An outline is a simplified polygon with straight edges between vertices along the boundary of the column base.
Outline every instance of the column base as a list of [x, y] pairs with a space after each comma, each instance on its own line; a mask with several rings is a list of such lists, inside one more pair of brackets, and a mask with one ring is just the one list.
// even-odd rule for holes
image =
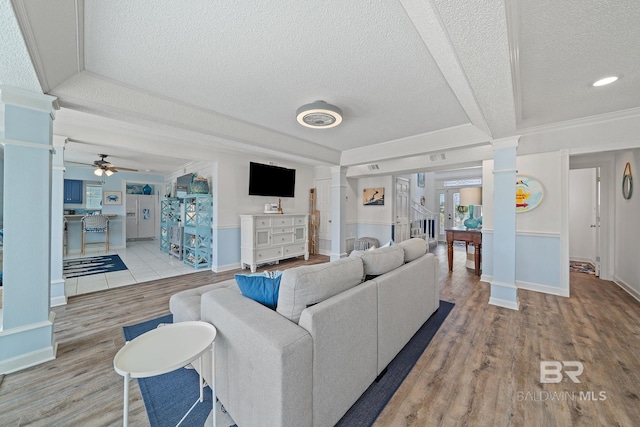
[[514, 285], [506, 283], [496, 282], [491, 282], [491, 295], [489, 300], [489, 304], [518, 311], [519, 309], [519, 301], [517, 293], [518, 288]]

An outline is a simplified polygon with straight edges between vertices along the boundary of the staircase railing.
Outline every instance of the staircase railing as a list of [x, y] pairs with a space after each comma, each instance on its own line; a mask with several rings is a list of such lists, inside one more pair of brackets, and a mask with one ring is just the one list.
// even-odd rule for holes
[[437, 243], [435, 227], [435, 220], [438, 214], [431, 211], [415, 201], [411, 201], [410, 218], [410, 236], [425, 239], [430, 246]]

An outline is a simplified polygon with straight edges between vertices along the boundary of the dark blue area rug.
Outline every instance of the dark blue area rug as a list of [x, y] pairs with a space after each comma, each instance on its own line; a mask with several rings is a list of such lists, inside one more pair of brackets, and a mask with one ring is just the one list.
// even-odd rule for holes
[[90, 257], [76, 259], [66, 260], [63, 263], [63, 274], [65, 278], [71, 278], [95, 274], [127, 270], [127, 267], [118, 255], [106, 255], [102, 256]]
[[[175, 426], [199, 398], [199, 374], [193, 369], [182, 368], [159, 376], [138, 379], [139, 385], [151, 427], [164, 427]], [[198, 403], [180, 425], [186, 427], [203, 427], [212, 407], [212, 395], [210, 387], [204, 387], [204, 401]], [[125, 339], [129, 341], [146, 332], [156, 328], [162, 323], [172, 323], [172, 315], [170, 314], [159, 318], [123, 328]], [[219, 427], [229, 427], [224, 425]]]
[[[390, 362], [384, 375], [371, 385], [336, 425], [342, 427], [371, 426], [418, 360], [454, 306], [452, 302], [440, 301], [439, 309], [427, 320], [395, 358]], [[179, 369], [170, 373], [154, 377], [137, 379], [139, 384], [151, 426], [155, 427], [174, 426], [198, 398], [199, 394], [198, 384], [199, 376], [194, 369]], [[203, 426], [211, 408], [212, 397], [210, 388], [206, 387], [204, 395], [205, 401], [197, 405], [180, 426]], [[129, 341], [141, 334], [155, 328], [161, 323], [172, 323], [172, 314], [124, 328], [125, 339]]]
[[398, 354], [389, 364], [385, 373], [369, 387], [336, 425], [340, 427], [363, 427], [372, 425], [416, 363], [454, 306], [455, 304], [441, 300], [438, 310], [427, 320]]

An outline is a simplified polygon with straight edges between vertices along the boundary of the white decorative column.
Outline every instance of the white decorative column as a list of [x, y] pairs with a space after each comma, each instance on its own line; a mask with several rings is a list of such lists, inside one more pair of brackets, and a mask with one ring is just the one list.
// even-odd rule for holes
[[516, 253], [516, 215], [515, 204], [517, 161], [516, 153], [518, 144], [519, 136], [493, 141], [494, 157], [494, 188], [493, 197], [494, 225], [493, 248], [493, 278], [491, 282], [491, 295], [489, 300], [490, 304], [515, 310], [519, 310], [519, 304], [515, 279]]
[[51, 297], [51, 306], [66, 305], [67, 301], [65, 290], [65, 281], [63, 275], [63, 259], [64, 255], [63, 244], [64, 225], [63, 224], [64, 182], [64, 148], [67, 141], [66, 137], [54, 135], [53, 140], [54, 152], [52, 158], [51, 193], [51, 283], [50, 287]]
[[346, 175], [347, 171], [346, 167], [335, 166], [330, 168], [331, 172], [331, 240], [331, 251], [330, 260], [333, 261], [346, 256], [346, 244], [345, 240], [346, 232], [346, 192], [347, 186]]
[[29, 367], [55, 358], [56, 348], [53, 331], [53, 315], [50, 311], [51, 213], [51, 164], [53, 107], [54, 97], [9, 87], [1, 86], [0, 100], [4, 105], [4, 119], [5, 133], [1, 141], [4, 145], [5, 178], [4, 183], [3, 314], [3, 328], [0, 332], [0, 373], [8, 373]]

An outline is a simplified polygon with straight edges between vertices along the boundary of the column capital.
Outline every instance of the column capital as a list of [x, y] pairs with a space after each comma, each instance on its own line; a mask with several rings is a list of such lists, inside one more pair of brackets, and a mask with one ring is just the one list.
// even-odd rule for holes
[[520, 135], [512, 136], [495, 140], [492, 141], [492, 144], [494, 151], [509, 148], [517, 148], [519, 143]]
[[0, 85], [0, 103], [17, 106], [33, 110], [49, 113], [53, 119], [55, 115], [55, 110], [59, 108], [57, 102], [57, 97], [39, 93], [37, 93], [5, 85]]

